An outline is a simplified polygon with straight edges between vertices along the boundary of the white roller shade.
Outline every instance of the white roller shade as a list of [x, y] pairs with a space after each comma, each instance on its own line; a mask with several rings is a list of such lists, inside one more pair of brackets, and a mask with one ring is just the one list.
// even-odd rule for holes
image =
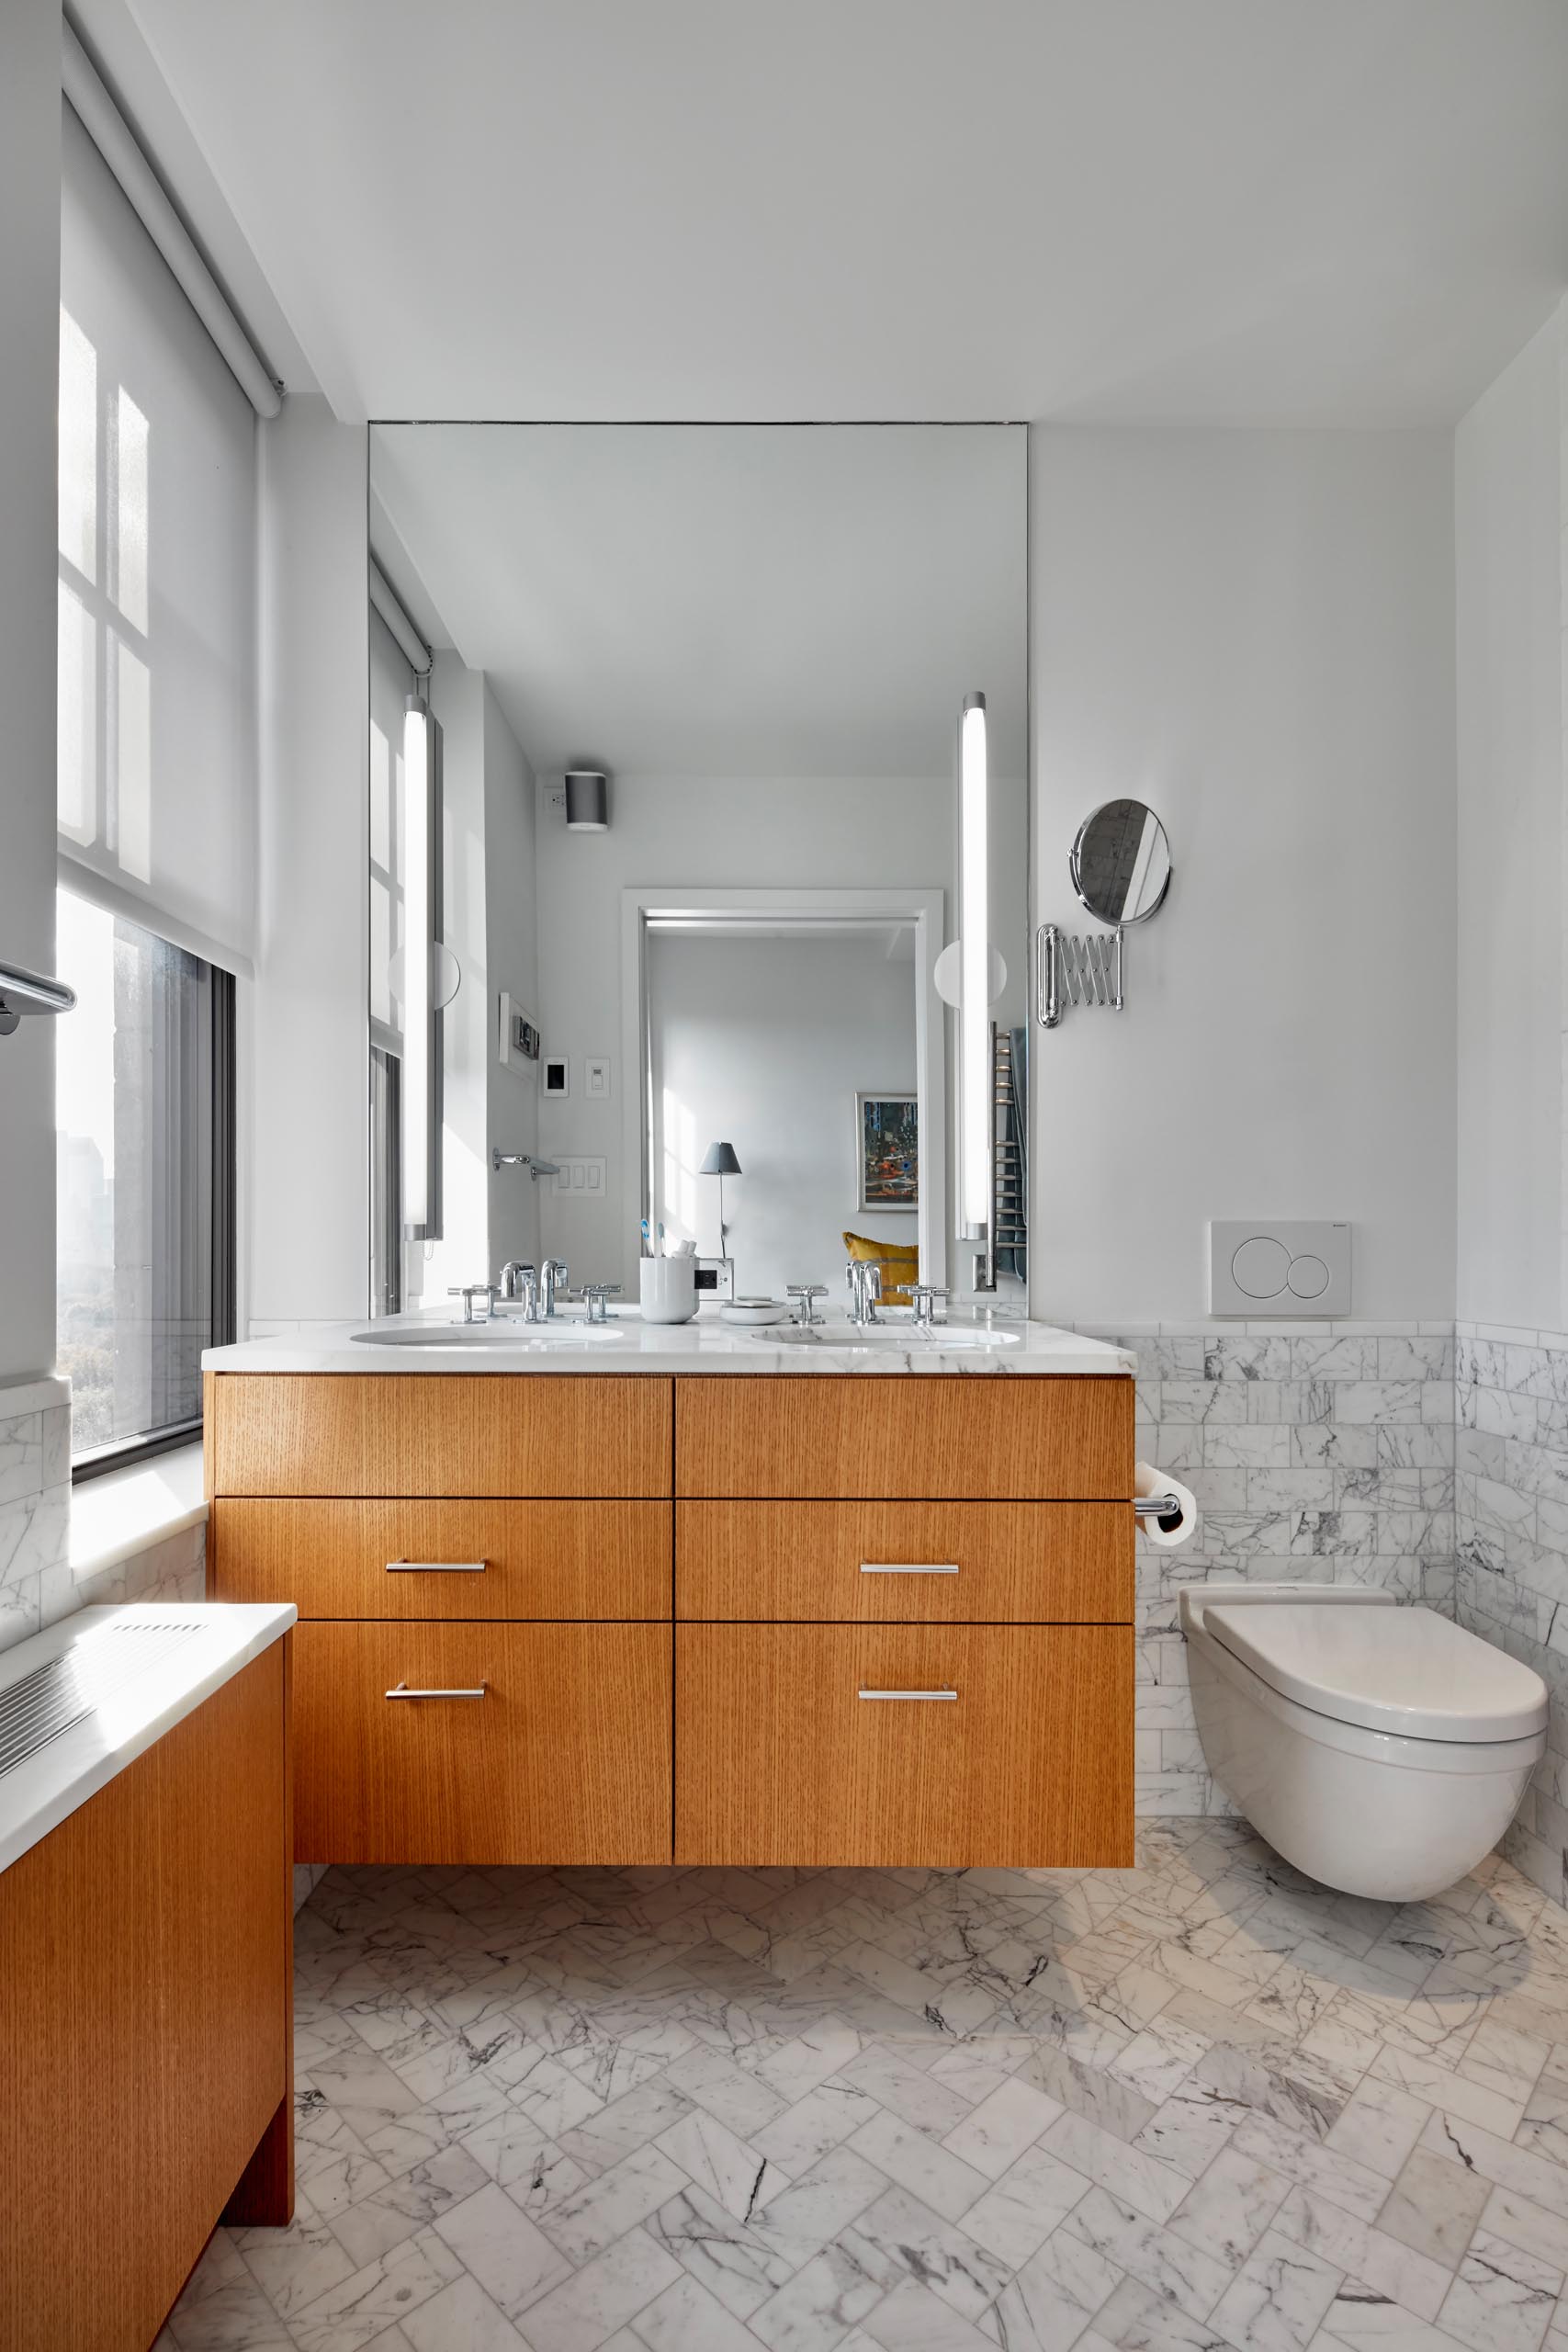
[[405, 934], [403, 811], [404, 713], [406, 698], [415, 690], [415, 673], [386, 624], [372, 611], [369, 626], [370, 718], [369, 799], [369, 922], [370, 1015], [377, 1042], [400, 1053], [402, 1035], [401, 958]]
[[256, 424], [254, 411], [91, 141], [69, 108], [64, 111], [62, 213], [59, 812], [62, 860], [97, 877], [153, 929], [209, 941], [216, 959], [246, 972], [253, 947], [256, 852], [255, 737]]

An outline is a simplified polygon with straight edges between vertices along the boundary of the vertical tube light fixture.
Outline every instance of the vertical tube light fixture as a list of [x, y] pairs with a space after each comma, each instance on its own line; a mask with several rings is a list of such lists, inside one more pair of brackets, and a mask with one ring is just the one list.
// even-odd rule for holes
[[974, 691], [964, 695], [960, 723], [959, 864], [960, 932], [960, 1018], [959, 1155], [962, 1232], [968, 1238], [987, 1238], [991, 1212], [992, 1115], [989, 1024], [990, 945], [988, 933], [988, 776], [986, 696]]
[[410, 1238], [423, 1238], [432, 1219], [434, 1063], [434, 722], [427, 704], [412, 695], [405, 699], [403, 739], [404, 768], [404, 925], [400, 1159], [404, 1225]]

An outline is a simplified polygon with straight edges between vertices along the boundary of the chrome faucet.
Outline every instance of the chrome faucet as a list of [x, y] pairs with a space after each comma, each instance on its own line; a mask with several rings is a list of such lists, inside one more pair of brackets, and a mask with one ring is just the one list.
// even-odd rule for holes
[[558, 1293], [569, 1287], [570, 1271], [567, 1261], [551, 1256], [544, 1261], [540, 1272], [543, 1300], [543, 1319], [556, 1319]]
[[795, 1302], [793, 1312], [795, 1324], [804, 1329], [821, 1325], [826, 1319], [816, 1312], [815, 1300], [827, 1296], [827, 1285], [809, 1283], [799, 1284], [792, 1283], [787, 1286], [788, 1295]]
[[928, 1331], [933, 1329], [936, 1319], [934, 1309], [939, 1302], [945, 1303], [950, 1295], [945, 1288], [917, 1283], [911, 1290], [912, 1318], [916, 1328]]
[[536, 1323], [542, 1319], [539, 1310], [539, 1283], [536, 1268], [531, 1262], [509, 1261], [502, 1267], [499, 1290], [492, 1294], [492, 1313], [518, 1311], [520, 1319], [527, 1323]]
[[500, 1298], [504, 1301], [515, 1301], [522, 1295], [521, 1278], [534, 1271], [530, 1262], [509, 1261], [502, 1267], [499, 1289]]
[[879, 1264], [870, 1261], [850, 1261], [846, 1270], [851, 1296], [850, 1319], [855, 1327], [863, 1329], [878, 1322], [877, 1306], [882, 1295], [882, 1278]]
[[[467, 1324], [488, 1321], [496, 1295], [493, 1286], [487, 1283], [449, 1288], [447, 1295], [454, 1297], [461, 1297], [464, 1303], [463, 1322]], [[477, 1316], [474, 1312], [474, 1303], [477, 1299], [483, 1302], [483, 1312]]]
[[607, 1298], [621, 1295], [622, 1287], [621, 1283], [584, 1283], [581, 1294], [586, 1308], [586, 1318], [589, 1323], [607, 1323], [609, 1317]]

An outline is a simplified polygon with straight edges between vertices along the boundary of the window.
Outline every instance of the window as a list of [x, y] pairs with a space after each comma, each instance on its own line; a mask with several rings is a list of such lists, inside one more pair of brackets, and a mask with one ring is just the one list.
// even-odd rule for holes
[[73, 1462], [78, 1476], [193, 1436], [201, 1424], [201, 1350], [233, 1337], [233, 985], [230, 975], [63, 888], [58, 894], [58, 967], [77, 990], [77, 1009], [60, 1023], [56, 1045], [58, 1364], [73, 1379]]
[[399, 1315], [405, 1302], [404, 1246], [400, 1196], [400, 1084], [403, 1049], [401, 985], [405, 910], [403, 859], [404, 790], [403, 714], [405, 696], [414, 689], [414, 674], [381, 617], [372, 610], [370, 616], [369, 899], [371, 1315]]
[[371, 1115], [371, 1314], [377, 1316], [401, 1314], [403, 1301], [402, 1264], [403, 1242], [400, 1195], [400, 1057], [374, 1041], [370, 1052]]
[[77, 1476], [195, 1435], [201, 1421], [201, 1350], [234, 1337], [234, 974], [249, 972], [255, 892], [256, 434], [254, 412], [70, 107], [62, 114], [59, 464], [59, 971], [77, 989], [77, 1008], [57, 1024], [58, 1363], [73, 1379], [73, 1457]]
[[70, 109], [63, 118], [60, 324], [59, 634], [59, 841], [63, 859], [99, 886], [84, 893], [228, 968], [246, 969], [254, 943], [255, 870], [256, 421], [254, 411]]

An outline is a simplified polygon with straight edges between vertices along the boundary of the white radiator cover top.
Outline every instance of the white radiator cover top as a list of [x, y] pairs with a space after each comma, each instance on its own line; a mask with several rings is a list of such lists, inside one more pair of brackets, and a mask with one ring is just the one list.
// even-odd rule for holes
[[0, 1871], [7, 1868], [294, 1624], [294, 1605], [148, 1603], [82, 1610], [0, 1656]]

